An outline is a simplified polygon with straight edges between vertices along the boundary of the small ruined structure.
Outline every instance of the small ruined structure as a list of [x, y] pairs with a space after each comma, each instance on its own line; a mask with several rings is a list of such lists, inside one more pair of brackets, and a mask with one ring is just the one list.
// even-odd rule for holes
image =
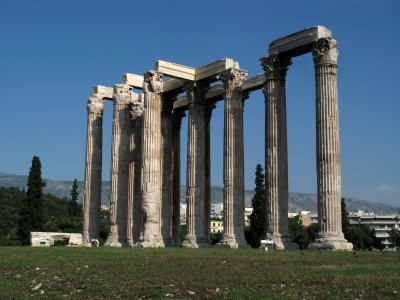
[[114, 109], [112, 135], [110, 210], [110, 230], [106, 246], [164, 247], [169, 245], [182, 245], [179, 237], [180, 181], [180, 131], [182, 118], [187, 114], [188, 120], [186, 187], [187, 213], [187, 235], [182, 246], [195, 248], [209, 246], [210, 202], [210, 120], [217, 101], [224, 101], [224, 234], [221, 244], [233, 248], [247, 246], [244, 236], [244, 168], [243, 135], [243, 103], [252, 91], [263, 89], [266, 103], [265, 126], [266, 199], [267, 239], [272, 240], [276, 247], [282, 249], [299, 248], [291, 241], [288, 230], [288, 177], [285, 76], [292, 58], [312, 51], [314, 60], [316, 81], [318, 203], [319, 219], [319, 237], [313, 248], [352, 249], [352, 245], [345, 240], [341, 228], [341, 187], [337, 79], [337, 55], [336, 42], [327, 28], [316, 26], [273, 41], [269, 46], [268, 56], [259, 59], [265, 72], [248, 79], [246, 71], [240, 69], [239, 63], [231, 59], [222, 59], [198, 68], [194, 68], [163, 61], [156, 61], [154, 69], [143, 75], [124, 74], [122, 83], [111, 87], [95, 86], [89, 98], [87, 107], [88, 113], [84, 199], [84, 216], [83, 243], [89, 247], [91, 239], [98, 239], [100, 221], [102, 154], [102, 117], [105, 101], [112, 101]]
[[82, 242], [83, 238], [81, 233], [71, 233], [49, 232], [31, 232], [30, 236], [31, 238], [31, 245], [34, 247], [43, 247], [54, 246], [55, 242], [63, 242], [69, 246], [82, 246]]

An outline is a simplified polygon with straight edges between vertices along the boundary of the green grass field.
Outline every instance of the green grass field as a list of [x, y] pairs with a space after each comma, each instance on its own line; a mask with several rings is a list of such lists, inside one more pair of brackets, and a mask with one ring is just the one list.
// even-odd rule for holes
[[400, 299], [400, 252], [346, 252], [324, 251], [266, 251], [252, 249], [242, 250], [220, 249], [191, 249], [175, 248], [157, 249], [75, 248], [59, 247], [43, 248], [21, 247], [1, 247], [0, 252], [0, 299], [48, 298], [53, 299], [127, 299], [146, 298], [159, 299], [163, 298], [182, 299], [196, 298], [201, 299], [383, 299]]

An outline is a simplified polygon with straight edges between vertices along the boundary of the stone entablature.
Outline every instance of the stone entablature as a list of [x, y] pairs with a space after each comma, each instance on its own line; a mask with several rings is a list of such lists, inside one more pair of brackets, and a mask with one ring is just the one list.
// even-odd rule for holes
[[340, 200], [341, 190], [337, 95], [337, 56], [336, 41], [332, 39], [332, 33], [324, 26], [315, 26], [276, 40], [270, 43], [267, 56], [260, 59], [264, 72], [247, 79], [247, 72], [240, 69], [238, 62], [227, 58], [196, 68], [160, 60], [155, 62], [154, 69], [141, 75], [126, 73], [122, 76], [123, 83], [111, 87], [95, 86], [88, 102], [88, 119], [84, 199], [84, 222], [83, 237], [85, 245], [90, 245], [90, 240], [98, 238], [100, 205], [102, 136], [102, 115], [106, 99], [114, 102], [111, 172], [110, 215], [110, 232], [106, 245], [111, 246], [163, 247], [171, 244], [180, 245], [179, 230], [180, 146], [180, 133], [181, 121], [186, 112], [188, 118], [187, 189], [187, 204], [186, 223], [189, 231], [182, 245], [188, 247], [203, 247], [209, 245], [210, 191], [210, 129], [211, 113], [216, 101], [224, 100], [224, 236], [221, 244], [232, 248], [245, 247], [244, 230], [244, 161], [243, 138], [243, 103], [251, 91], [263, 89], [266, 103], [265, 129], [266, 199], [267, 238], [273, 241], [278, 249], [298, 248], [290, 239], [287, 222], [288, 200], [288, 177], [286, 111], [286, 74], [292, 58], [312, 51], [316, 74], [317, 132], [317, 165], [319, 221], [319, 238], [314, 248], [351, 249], [352, 245], [344, 239], [340, 227]]

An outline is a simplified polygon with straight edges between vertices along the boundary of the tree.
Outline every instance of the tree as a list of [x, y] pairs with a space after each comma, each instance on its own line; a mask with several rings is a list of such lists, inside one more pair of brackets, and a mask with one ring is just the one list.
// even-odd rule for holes
[[288, 219], [288, 225], [290, 234], [293, 241], [298, 244], [300, 249], [302, 250], [307, 249], [310, 243], [314, 241], [315, 241], [317, 234], [317, 224], [313, 224], [308, 227], [307, 228], [303, 226], [303, 223], [301, 218], [299, 214], [296, 216]]
[[252, 206], [253, 210], [250, 216], [250, 228], [246, 235], [246, 239], [249, 244], [254, 248], [260, 247], [260, 241], [265, 235], [265, 228], [266, 224], [265, 213], [265, 187], [263, 169], [259, 163], [256, 167], [255, 176], [255, 193], [252, 199]]
[[348, 229], [350, 225], [348, 217], [349, 213], [347, 212], [346, 207], [345, 199], [343, 198], [341, 198], [341, 207], [342, 225], [342, 229], [343, 233], [348, 230]]
[[30, 245], [30, 231], [40, 231], [42, 228], [45, 222], [43, 207], [43, 193], [42, 189], [45, 185], [45, 183], [41, 177], [41, 163], [39, 157], [34, 156], [32, 160], [32, 165], [29, 173], [28, 182], [28, 188], [26, 196], [23, 200], [19, 215], [18, 229], [17, 234], [22, 245]]
[[81, 208], [78, 202], [78, 195], [79, 197], [77, 180], [76, 177], [73, 183], [71, 193], [70, 191], [71, 198], [69, 202], [69, 213], [71, 216], [75, 216], [77, 217], [81, 215]]
[[400, 249], [400, 230], [398, 229], [392, 228], [389, 234], [389, 241], [395, 245], [393, 246], [397, 249]]
[[347, 240], [353, 244], [354, 250], [363, 250], [382, 249], [383, 247], [381, 241], [377, 238], [375, 234], [375, 230], [363, 225], [351, 225], [348, 218], [348, 213], [346, 209], [346, 205], [344, 197], [341, 200], [342, 224], [342, 229], [344, 236]]

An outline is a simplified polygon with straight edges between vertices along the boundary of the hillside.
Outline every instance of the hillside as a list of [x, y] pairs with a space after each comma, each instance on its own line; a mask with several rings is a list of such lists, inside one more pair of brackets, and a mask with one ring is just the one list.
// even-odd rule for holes
[[[379, 214], [388, 214], [397, 213], [400, 211], [400, 207], [396, 207], [379, 203], [373, 203], [368, 201], [351, 198], [346, 198], [347, 211], [358, 211], [356, 210], [372, 211]], [[303, 210], [310, 211], [316, 213], [317, 209], [317, 197], [315, 194], [297, 193], [289, 193], [289, 211], [296, 212]], [[46, 185], [44, 189], [44, 193], [48, 193], [60, 198], [67, 197], [69, 198], [72, 185], [72, 181], [58, 181], [45, 179]], [[9, 187], [13, 186], [21, 189], [26, 188], [27, 176], [0, 173], [0, 187]], [[223, 203], [223, 187], [211, 187], [211, 199], [212, 203]], [[109, 200], [110, 181], [104, 181], [102, 187], [102, 203], [108, 205]], [[245, 200], [246, 206], [251, 206], [251, 199], [254, 193], [252, 190], [245, 190]], [[186, 190], [185, 186], [181, 186], [181, 202], [185, 203]], [[83, 195], [82, 189], [83, 185], [83, 181], [79, 181], [79, 200], [82, 201]]]

